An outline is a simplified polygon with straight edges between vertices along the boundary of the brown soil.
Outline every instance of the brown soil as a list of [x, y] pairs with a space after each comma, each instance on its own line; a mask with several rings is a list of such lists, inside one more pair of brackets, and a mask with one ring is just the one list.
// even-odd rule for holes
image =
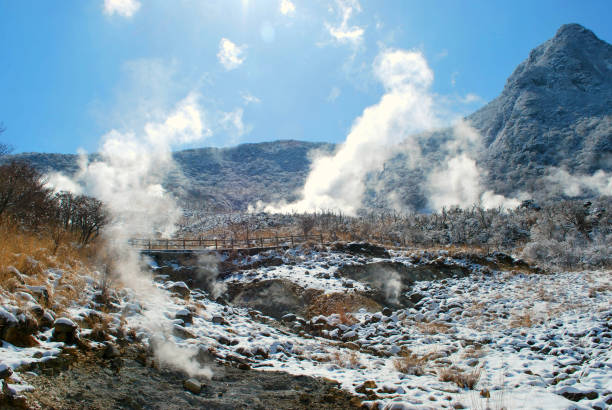
[[199, 394], [190, 393], [182, 387], [187, 376], [179, 372], [142, 365], [136, 350], [132, 350], [119, 358], [104, 360], [93, 355], [53, 368], [42, 369], [42, 375], [27, 373], [22, 377], [35, 387], [35, 391], [26, 394], [28, 405], [32, 408], [55, 409], [214, 409], [300, 409], [319, 408], [340, 409], [357, 408], [360, 404], [357, 398], [339, 389], [337, 382], [304, 376], [293, 376], [285, 373], [238, 369], [234, 367], [217, 365], [213, 367], [213, 380], [201, 379], [203, 387]]

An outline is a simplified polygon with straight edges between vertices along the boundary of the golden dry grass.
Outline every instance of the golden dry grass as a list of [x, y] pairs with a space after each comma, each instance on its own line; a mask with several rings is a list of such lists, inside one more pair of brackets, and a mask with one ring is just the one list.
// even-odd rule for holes
[[448, 333], [452, 327], [449, 325], [444, 323], [426, 322], [417, 322], [415, 325], [422, 333], [430, 335], [438, 334], [443, 333]]
[[[46, 308], [52, 308], [59, 314], [71, 301], [78, 301], [83, 294], [85, 283], [79, 273], [88, 272], [88, 267], [95, 251], [94, 243], [85, 248], [80, 248], [72, 244], [74, 237], [68, 233], [62, 236], [63, 241], [59, 243], [53, 240], [52, 236], [43, 229], [39, 232], [25, 231], [14, 225], [5, 223], [0, 225], [0, 235], [3, 239], [0, 243], [0, 288], [7, 297], [12, 297], [12, 293], [18, 290], [27, 290], [26, 286], [40, 286], [46, 288], [48, 299], [34, 295], [38, 302]], [[47, 271], [51, 268], [62, 269], [62, 275], [51, 287]]]
[[470, 371], [463, 371], [457, 367], [451, 366], [452, 367], [445, 368], [438, 370], [438, 376], [440, 381], [447, 382], [452, 382], [456, 384], [460, 388], [474, 389], [479, 380], [481, 376], [482, 368], [476, 368]]
[[329, 294], [322, 294], [314, 297], [311, 302], [307, 307], [305, 315], [309, 318], [319, 315], [329, 316], [333, 314], [339, 314], [341, 322], [348, 325], [357, 323], [350, 313], [358, 311], [361, 307], [374, 312], [380, 310], [381, 306], [376, 302], [369, 298], [355, 293], [333, 293]]
[[522, 313], [514, 313], [509, 322], [509, 327], [514, 328], [524, 327], [529, 328], [537, 325], [541, 323], [541, 320], [536, 318], [533, 313], [529, 310], [525, 309]]
[[438, 356], [435, 352], [421, 355], [412, 352], [412, 351], [403, 348], [396, 359], [393, 362], [395, 369], [402, 373], [419, 376], [426, 374], [426, 365]]

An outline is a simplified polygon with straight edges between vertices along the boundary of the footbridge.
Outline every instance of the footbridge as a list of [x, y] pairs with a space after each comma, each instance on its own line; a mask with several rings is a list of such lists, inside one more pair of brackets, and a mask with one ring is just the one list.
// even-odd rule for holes
[[216, 238], [212, 239], [202, 238], [133, 238], [128, 241], [129, 245], [143, 253], [156, 252], [162, 252], [160, 251], [183, 253], [206, 252], [215, 251], [220, 252], [236, 250], [261, 250], [285, 247], [292, 247], [301, 244], [314, 242], [319, 244], [323, 243], [323, 234], [314, 234], [312, 235], [299, 235], [256, 237], [243, 239], [229, 238]]

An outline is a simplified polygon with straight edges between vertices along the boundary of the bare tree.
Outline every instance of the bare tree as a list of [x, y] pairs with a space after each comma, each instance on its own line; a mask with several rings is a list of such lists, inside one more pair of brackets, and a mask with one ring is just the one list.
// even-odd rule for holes
[[[10, 145], [0, 142], [0, 157], [4, 156], [12, 152], [13, 149]], [[0, 134], [2, 134], [6, 129], [3, 123], [0, 123]]]

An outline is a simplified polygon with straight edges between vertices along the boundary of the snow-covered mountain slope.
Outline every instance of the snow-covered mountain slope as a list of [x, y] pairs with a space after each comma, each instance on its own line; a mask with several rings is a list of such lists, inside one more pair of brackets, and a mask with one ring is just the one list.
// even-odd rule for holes
[[517, 67], [509, 78], [500, 96], [469, 117], [470, 122], [484, 137], [485, 151], [481, 161], [490, 172], [490, 181], [497, 190], [506, 193], [521, 189], [528, 190], [533, 181], [544, 172], [548, 166], [565, 167], [573, 172], [590, 174], [600, 169], [608, 171], [612, 169], [612, 45], [597, 38], [593, 32], [577, 24], [568, 24], [562, 26], [552, 38], [530, 52], [529, 57]]

